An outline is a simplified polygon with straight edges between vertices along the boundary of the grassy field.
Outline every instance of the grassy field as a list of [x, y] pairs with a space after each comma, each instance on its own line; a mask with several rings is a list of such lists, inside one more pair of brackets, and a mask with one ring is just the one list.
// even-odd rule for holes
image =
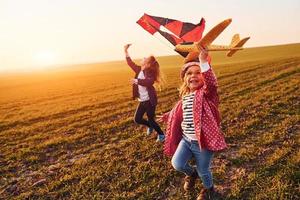
[[[182, 174], [173, 170], [169, 158], [162, 155], [162, 144], [155, 143], [155, 135], [147, 137], [145, 128], [134, 124], [133, 117], [137, 102], [131, 99], [131, 87], [128, 80], [134, 75], [123, 61], [106, 63], [74, 66], [67, 69], [21, 75], [1, 75], [0, 83], [0, 199], [179, 199], [195, 199], [202, 186], [199, 180], [195, 191], [185, 194], [182, 188]], [[300, 43], [270, 47], [250, 48], [237, 53], [233, 58], [226, 58], [223, 52], [212, 53], [214, 71], [218, 78], [221, 103], [222, 128], [229, 146], [228, 150], [216, 154], [212, 167], [216, 186], [226, 199], [300, 199], [300, 129], [299, 125], [300, 111]], [[178, 98], [179, 74], [182, 58], [175, 56], [158, 58], [168, 83], [159, 94], [159, 104], [157, 108], [157, 115], [170, 110]]]

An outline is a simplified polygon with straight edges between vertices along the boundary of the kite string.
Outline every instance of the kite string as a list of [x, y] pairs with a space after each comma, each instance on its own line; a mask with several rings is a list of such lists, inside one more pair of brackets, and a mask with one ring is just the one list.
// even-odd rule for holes
[[169, 45], [170, 44], [164, 41], [160, 38], [158, 37], [154, 34], [153, 36], [157, 39], [163, 44], [172, 50], [174, 50], [174, 48]]

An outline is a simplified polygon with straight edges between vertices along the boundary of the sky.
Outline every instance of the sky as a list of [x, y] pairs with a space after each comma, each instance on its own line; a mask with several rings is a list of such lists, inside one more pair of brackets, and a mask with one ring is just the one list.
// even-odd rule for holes
[[193, 23], [198, 23], [202, 17], [206, 19], [206, 27], [204, 34], [214, 26], [225, 19], [232, 18], [232, 24], [216, 39], [215, 44], [228, 44], [233, 34], [240, 33], [241, 37], [252, 37], [244, 46], [248, 47], [265, 46], [300, 42], [300, 0], [253, 0], [249, 1], [241, 0], [152, 0], [110, 0], [106, 1], [98, 0], [0, 0], [0, 73], [15, 71], [26, 71], [38, 69], [45, 69], [51, 66], [103, 62], [124, 59], [123, 45], [127, 43], [132, 43], [130, 53], [133, 58], [141, 58], [152, 54], [156, 56], [169, 55], [176, 55], [169, 44], [158, 36], [152, 36], [141, 28], [136, 22], [144, 13], [152, 15], [165, 17]]

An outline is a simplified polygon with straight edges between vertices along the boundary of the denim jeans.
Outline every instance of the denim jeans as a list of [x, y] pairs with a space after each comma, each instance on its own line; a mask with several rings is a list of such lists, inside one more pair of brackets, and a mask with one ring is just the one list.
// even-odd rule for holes
[[213, 156], [213, 152], [206, 149], [201, 149], [201, 152], [199, 146], [198, 141], [191, 141], [183, 137], [178, 146], [175, 153], [172, 158], [172, 164], [174, 168], [178, 171], [185, 173], [187, 176], [191, 176], [193, 174], [194, 170], [194, 168], [188, 163], [194, 156], [196, 163], [196, 168], [197, 172], [201, 179], [205, 188], [211, 188], [213, 185], [213, 181], [212, 174], [210, 170], [210, 164]]

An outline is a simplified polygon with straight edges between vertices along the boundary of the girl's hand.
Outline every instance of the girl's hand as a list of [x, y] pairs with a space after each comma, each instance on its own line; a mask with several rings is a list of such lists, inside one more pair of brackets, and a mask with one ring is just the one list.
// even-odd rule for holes
[[161, 115], [157, 115], [157, 121], [160, 122], [167, 123], [168, 117], [168, 113], [165, 113]]
[[127, 52], [128, 48], [133, 44], [128, 44], [124, 45], [124, 51]]
[[157, 117], [157, 121], [160, 122], [164, 122], [163, 117], [163, 115], [158, 115]]
[[130, 82], [132, 85], [135, 84], [137, 84], [137, 79], [131, 79]]
[[206, 46], [205, 48], [201, 46], [200, 49], [201, 51], [199, 55], [199, 59], [200, 63], [203, 63], [208, 62], [208, 52]]

